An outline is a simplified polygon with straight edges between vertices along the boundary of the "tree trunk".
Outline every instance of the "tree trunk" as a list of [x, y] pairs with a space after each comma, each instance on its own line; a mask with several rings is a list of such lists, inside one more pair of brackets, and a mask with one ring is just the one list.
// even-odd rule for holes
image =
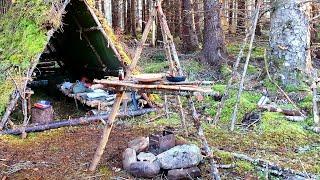
[[126, 34], [130, 34], [131, 32], [132, 20], [131, 15], [132, 17], [131, 10], [131, 0], [125, 0], [127, 1], [126, 12], [127, 12], [126, 15]]
[[122, 6], [122, 16], [123, 22], [122, 27], [125, 32], [126, 32], [127, 26], [126, 27], [127, 17], [127, 0], [121, 0], [123, 1]]
[[310, 40], [309, 19], [309, 4], [303, 4], [304, 0], [276, 0], [272, 3], [273, 9], [271, 16], [270, 39], [270, 53], [269, 51], [270, 58], [277, 66], [280, 77], [284, 86], [296, 86], [300, 84], [302, 76], [302, 72], [306, 72], [309, 73], [311, 69]]
[[199, 44], [198, 39], [195, 28], [193, 13], [193, 10], [191, 0], [182, 0], [182, 17], [183, 15], [182, 22], [182, 38], [184, 46], [184, 49], [182, 49], [186, 52], [195, 51], [199, 49]]
[[113, 15], [112, 10], [112, 0], [104, 0], [103, 6], [104, 12], [104, 14], [109, 26], [112, 26], [112, 13]]
[[175, 36], [180, 36], [181, 39], [181, 0], [175, 0], [175, 4], [174, 7], [176, 8], [175, 15], [175, 19], [174, 24], [175, 22], [175, 28], [174, 32]]
[[238, 2], [237, 13], [238, 11], [237, 22], [237, 32], [240, 33], [244, 33], [246, 28], [245, 25], [246, 21], [245, 23], [246, 15], [246, 5], [245, 0], [239, 0]]
[[120, 28], [121, 30], [121, 19], [122, 21], [121, 15], [122, 17], [121, 7], [122, 1], [120, 0], [112, 0], [112, 25], [115, 32], [119, 30]]
[[193, 4], [195, 15], [194, 14], [195, 23], [195, 27], [197, 35], [199, 40], [201, 41], [202, 37], [201, 28], [202, 16], [201, 18], [202, 13], [200, 13], [201, 9], [201, 0], [194, 0], [194, 6]]
[[131, 21], [131, 30], [132, 36], [136, 38], [137, 37], [136, 28], [136, 12], [137, 4], [136, 0], [131, 0], [131, 11], [130, 15]]
[[204, 40], [203, 55], [205, 59], [206, 62], [213, 65], [220, 65], [221, 60], [226, 57], [226, 53], [225, 42], [223, 31], [221, 24], [221, 22], [220, 5], [218, 0], [204, 0], [205, 22], [204, 27]]

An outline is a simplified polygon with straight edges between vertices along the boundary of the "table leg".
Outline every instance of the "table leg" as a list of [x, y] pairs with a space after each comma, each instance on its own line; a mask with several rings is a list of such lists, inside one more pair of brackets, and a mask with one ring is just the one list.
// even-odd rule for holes
[[103, 133], [100, 142], [96, 151], [93, 159], [91, 164], [89, 168], [90, 171], [95, 171], [98, 164], [100, 160], [109, 139], [110, 134], [114, 123], [114, 121], [119, 110], [121, 102], [122, 102], [124, 94], [124, 92], [119, 92], [116, 97], [115, 102], [112, 109], [106, 125], [103, 130]]
[[188, 132], [186, 124], [185, 116], [182, 105], [181, 98], [180, 96], [177, 96], [177, 100], [180, 111], [180, 113], [182, 128], [184, 129], [186, 137], [187, 135], [188, 137]]

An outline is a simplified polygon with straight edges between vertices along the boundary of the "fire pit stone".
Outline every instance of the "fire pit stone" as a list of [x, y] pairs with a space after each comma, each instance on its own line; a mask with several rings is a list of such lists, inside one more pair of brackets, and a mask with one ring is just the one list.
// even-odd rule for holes
[[128, 143], [128, 147], [133, 149], [138, 153], [144, 151], [148, 148], [149, 144], [149, 137], [139, 137], [133, 140]]
[[187, 168], [191, 167], [196, 166], [202, 161], [203, 157], [202, 157], [200, 148], [195, 145], [191, 144], [192, 145], [186, 145], [176, 146], [167, 151], [164, 152], [158, 155], [157, 156], [158, 159], [160, 163], [161, 168], [166, 169], [174, 169]]
[[134, 176], [136, 177], [151, 178], [155, 177], [156, 176], [160, 173], [160, 167], [158, 162], [153, 162], [141, 161], [137, 161], [139, 162], [132, 163], [130, 166], [129, 172]]
[[201, 177], [201, 172], [199, 168], [197, 167], [190, 167], [192, 168], [182, 169], [176, 169], [170, 170], [169, 169], [168, 174], [167, 176], [168, 180], [177, 180], [186, 179], [190, 179], [190, 177], [196, 179], [194, 178]]
[[137, 157], [138, 160], [141, 161], [154, 162], [157, 158], [154, 154], [150, 153], [141, 152]]

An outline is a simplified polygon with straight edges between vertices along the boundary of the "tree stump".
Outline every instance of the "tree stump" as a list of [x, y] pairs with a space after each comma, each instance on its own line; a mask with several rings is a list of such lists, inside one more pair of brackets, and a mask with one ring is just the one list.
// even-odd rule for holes
[[53, 121], [53, 107], [51, 106], [45, 109], [36, 108], [32, 108], [32, 123], [34, 123], [45, 124]]

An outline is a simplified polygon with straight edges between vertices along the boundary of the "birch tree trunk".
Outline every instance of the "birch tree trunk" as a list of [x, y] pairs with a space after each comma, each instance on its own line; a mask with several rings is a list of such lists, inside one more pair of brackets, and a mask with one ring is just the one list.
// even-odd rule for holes
[[103, 4], [104, 14], [106, 19], [108, 23], [108, 25], [112, 27], [112, 0], [104, 0], [104, 6]]
[[311, 69], [310, 40], [309, 17], [309, 7], [308, 3], [301, 3], [305, 0], [274, 0], [272, 3], [272, 8], [270, 34], [270, 49], [271, 49], [269, 53], [271, 61], [275, 63], [279, 69], [278, 70], [281, 81], [284, 86], [295, 86], [299, 85], [303, 76], [302, 72], [310, 73]]

